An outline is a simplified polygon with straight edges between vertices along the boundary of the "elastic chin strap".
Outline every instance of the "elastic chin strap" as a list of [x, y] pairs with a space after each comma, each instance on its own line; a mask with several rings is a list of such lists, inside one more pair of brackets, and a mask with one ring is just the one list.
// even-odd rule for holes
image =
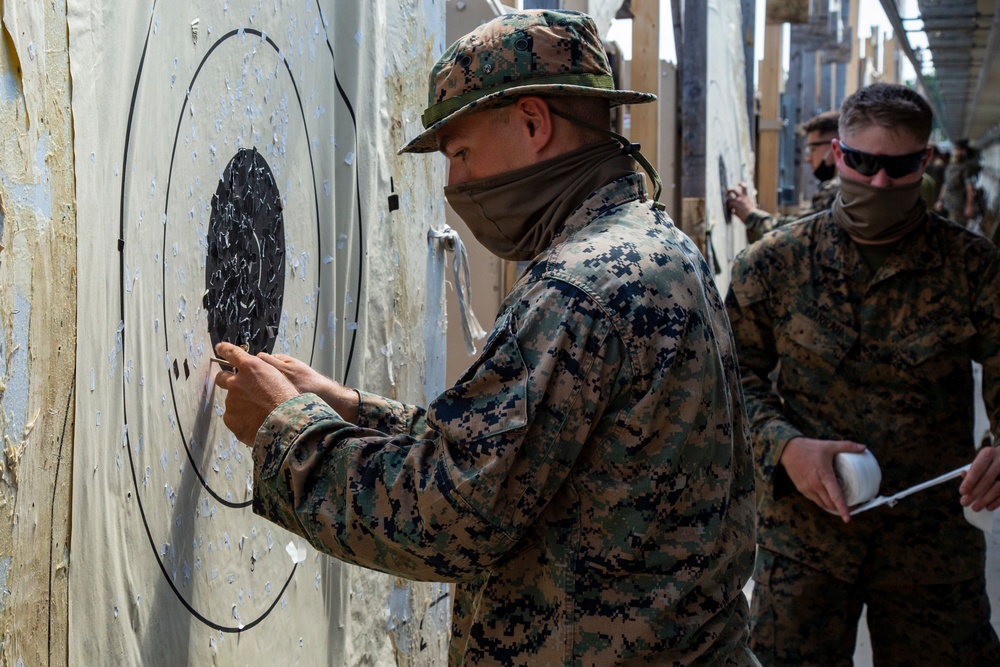
[[662, 182], [657, 172], [640, 151], [640, 144], [631, 142], [624, 136], [607, 129], [592, 125], [580, 119], [565, 113], [549, 105], [549, 109], [551, 113], [568, 121], [592, 131], [612, 137], [622, 145], [622, 152], [636, 160], [649, 176], [653, 184], [653, 193], [654, 207], [661, 210], [665, 210], [665, 205], [658, 201], [662, 190]]

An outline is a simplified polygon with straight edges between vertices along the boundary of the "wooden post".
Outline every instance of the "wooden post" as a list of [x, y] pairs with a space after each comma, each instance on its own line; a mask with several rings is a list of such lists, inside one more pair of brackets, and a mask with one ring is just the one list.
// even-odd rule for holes
[[[634, 0], [631, 4], [633, 15], [632, 29], [633, 39], [631, 74], [631, 86], [634, 90], [656, 94], [659, 98], [660, 90], [659, 26], [659, 0]], [[659, 144], [659, 118], [658, 103], [634, 105], [630, 107], [631, 121], [630, 139], [641, 146], [643, 154], [650, 162], [654, 169], [657, 168], [657, 156]]]
[[662, 65], [661, 90], [663, 103], [659, 104], [660, 122], [658, 161], [658, 171], [662, 181], [663, 191], [660, 200], [666, 207], [668, 213], [675, 222], [681, 220], [679, 176], [680, 170], [680, 158], [678, 126], [678, 107], [676, 103], [678, 87], [678, 70], [675, 64], [663, 61]]
[[681, 85], [679, 114], [681, 127], [681, 181], [682, 199], [681, 228], [698, 246], [704, 254], [705, 248], [706, 146], [707, 108], [707, 3], [702, 0], [684, 0], [683, 24], [681, 28], [683, 43], [678, 43], [678, 55]]
[[878, 38], [879, 32], [877, 27], [872, 26], [866, 47], [866, 60], [868, 64], [867, 70], [869, 66], [872, 73], [872, 79], [869, 83], [879, 80], [879, 68], [880, 64], [878, 56]]
[[858, 26], [859, 18], [859, 0], [849, 0], [850, 6], [850, 23], [851, 55], [848, 63], [846, 80], [845, 85], [845, 97], [853, 94], [860, 86], [860, 55]]
[[881, 72], [881, 81], [891, 83], [900, 83], [898, 59], [897, 54], [896, 38], [894, 37], [886, 37], [883, 42], [883, 46]]
[[812, 103], [819, 109], [824, 109], [829, 108], [827, 101], [823, 99], [823, 80], [822, 53], [821, 49], [817, 49], [812, 52], [814, 63], [814, 87]]
[[741, 0], [741, 8], [744, 45], [747, 117], [750, 124], [749, 128], [754, 150], [756, 150], [754, 131], [756, 110], [755, 97], [756, 88], [754, 79], [755, 73], [755, 43], [756, 21], [756, 9], [754, 0]]
[[777, 198], [779, 151], [779, 138], [782, 125], [780, 115], [780, 96], [782, 79], [783, 42], [782, 23], [768, 23], [765, 27], [765, 39], [764, 56], [759, 72], [761, 100], [758, 147], [757, 154], [757, 205], [764, 210], [771, 212], [777, 212]]

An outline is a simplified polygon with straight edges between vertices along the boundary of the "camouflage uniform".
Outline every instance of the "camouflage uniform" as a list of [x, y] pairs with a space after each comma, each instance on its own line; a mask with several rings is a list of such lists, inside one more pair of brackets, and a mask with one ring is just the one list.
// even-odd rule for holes
[[840, 188], [840, 177], [835, 177], [822, 183], [812, 199], [810, 208], [796, 215], [773, 215], [761, 209], [754, 209], [747, 216], [745, 223], [748, 243], [756, 242], [766, 233], [800, 219], [831, 208]]
[[533, 261], [507, 297], [480, 357], [455, 385], [422, 409], [363, 392], [358, 426], [346, 422], [311, 393], [279, 406], [260, 429], [254, 448], [254, 511], [298, 533], [337, 558], [405, 577], [457, 582], [451, 652], [452, 664], [585, 665], [598, 664], [757, 665], [746, 647], [748, 606], [741, 591], [752, 569], [754, 508], [752, 459], [733, 343], [722, 300], [696, 247], [646, 198], [642, 176], [634, 174], [598, 189], [569, 217], [556, 241]]
[[944, 173], [944, 183], [940, 197], [944, 207], [945, 213], [950, 220], [964, 226], [969, 222], [965, 214], [968, 194], [967, 189], [968, 185], [974, 183], [978, 173], [978, 166], [974, 160], [970, 159], [959, 161], [953, 161], [948, 164]]
[[[984, 536], [964, 519], [958, 496], [959, 481], [937, 486], [906, 498], [895, 507], [883, 506], [856, 516], [848, 525], [797, 492], [778, 460], [791, 437], [854, 441], [867, 445], [880, 463], [883, 476], [880, 493], [887, 496], [969, 463], [974, 458], [972, 359], [984, 365], [984, 396], [992, 424], [1000, 423], [1000, 254], [988, 241], [930, 213], [923, 226], [903, 239], [873, 276], [850, 238], [825, 212], [775, 231], [737, 256], [727, 304], [737, 343], [754, 444], [759, 500], [758, 545], [767, 551], [760, 560], [782, 569], [796, 566], [821, 574], [853, 591], [912, 591], [899, 594], [920, 616], [925, 600], [912, 589], [979, 581], [973, 612], [951, 609], [956, 629], [984, 628], [991, 638], [990, 660], [1000, 660], [995, 634], [988, 630], [989, 617], [978, 614], [983, 602]], [[792, 610], [832, 606], [833, 588], [821, 585], [802, 599], [785, 601], [784, 648], [796, 651], [806, 636], [832, 635], [830, 627], [807, 627], [806, 614]], [[796, 577], [774, 576], [758, 562], [759, 591], [774, 598], [795, 590]], [[911, 642], [913, 664], [957, 664], [946, 659], [934, 660], [919, 642]], [[839, 607], [836, 612], [856, 622], [857, 608]], [[770, 648], [753, 644], [765, 665]], [[853, 652], [853, 636], [844, 639], [846, 656]], [[814, 620], [821, 625], [832, 609]], [[790, 663], [815, 664], [790, 658]]]

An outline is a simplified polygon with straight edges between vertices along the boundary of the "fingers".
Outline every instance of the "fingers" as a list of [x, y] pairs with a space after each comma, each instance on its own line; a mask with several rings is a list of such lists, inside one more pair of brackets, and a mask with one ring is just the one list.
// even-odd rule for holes
[[[843, 490], [839, 482], [834, 474], [835, 487], [829, 490], [832, 505], [831, 510], [839, 514], [845, 523], [850, 523], [850, 507], [847, 505]], [[851, 441], [838, 441], [833, 443], [834, 457], [838, 453], [846, 453], [859, 454], [864, 452], [868, 448], [863, 444]]]
[[833, 466], [834, 459], [838, 453], [860, 453], [866, 450], [865, 445], [851, 441], [822, 441], [798, 437], [789, 440], [780, 460], [799, 492], [825, 510], [839, 515], [845, 523], [850, 522], [850, 511]]
[[252, 356], [241, 347], [225, 342], [219, 342], [215, 348], [216, 354], [230, 363], [233, 367], [238, 369], [242, 358]]
[[231, 370], [220, 362], [220, 372], [215, 375], [214, 382], [217, 386], [228, 391], [231, 387], [237, 373], [242, 362], [245, 361], [244, 357], [251, 356], [242, 348], [225, 342], [221, 342], [216, 345], [215, 349], [217, 356], [229, 366]]
[[264, 352], [260, 352], [255, 356], [281, 371], [286, 365], [286, 360], [285, 355], [274, 355]]
[[233, 382], [235, 381], [236, 373], [228, 371], [222, 370], [214, 377], [214, 384], [220, 388], [229, 391]]
[[963, 506], [970, 506], [975, 512], [985, 508], [994, 509], [1000, 505], [1000, 483], [998, 479], [1000, 475], [1000, 450], [990, 447], [983, 447], [979, 452], [965, 475], [959, 489], [961, 495], [960, 502]]
[[845, 524], [850, 522], [850, 510], [843, 495], [843, 491], [835, 475], [832, 478], [824, 477], [824, 488], [827, 494], [829, 504], [826, 508], [840, 515]]
[[803, 493], [806, 497], [826, 511], [839, 515], [846, 524], [850, 521], [850, 509], [847, 504], [838, 480], [835, 474], [831, 470], [818, 470], [814, 482], [804, 489]]

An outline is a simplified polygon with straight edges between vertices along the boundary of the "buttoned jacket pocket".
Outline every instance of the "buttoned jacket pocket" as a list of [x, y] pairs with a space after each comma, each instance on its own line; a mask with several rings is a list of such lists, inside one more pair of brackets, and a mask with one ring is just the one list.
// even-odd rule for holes
[[[918, 330], [897, 342], [895, 353], [898, 367], [903, 371], [918, 372], [922, 375], [947, 372], [956, 357], [963, 359], [969, 355], [968, 348], [971, 339], [977, 332], [970, 319], [964, 317]], [[945, 367], [935, 368], [943, 362]]]

